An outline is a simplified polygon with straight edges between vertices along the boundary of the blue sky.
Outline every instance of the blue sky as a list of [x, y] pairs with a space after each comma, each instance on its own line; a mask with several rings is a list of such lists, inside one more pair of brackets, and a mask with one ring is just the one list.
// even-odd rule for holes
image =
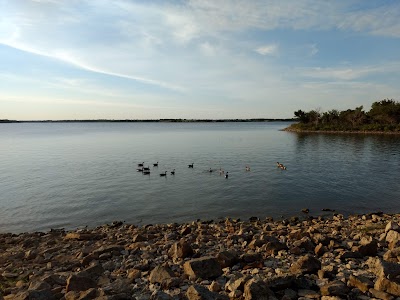
[[368, 111], [372, 102], [387, 98], [400, 99], [400, 1], [350, 0], [323, 1], [317, 0], [190, 0], [186, 1], [80, 0], [0, 0], [0, 118], [26, 120], [49, 119], [100, 119], [219, 118], [289, 118], [297, 109], [310, 110], [347, 109], [362, 105]]

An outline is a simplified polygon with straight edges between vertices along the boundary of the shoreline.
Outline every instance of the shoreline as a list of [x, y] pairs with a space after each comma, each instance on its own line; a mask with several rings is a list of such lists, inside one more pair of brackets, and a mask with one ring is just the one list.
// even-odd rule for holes
[[328, 217], [317, 217], [307, 216], [303, 221], [296, 217], [275, 221], [271, 217], [261, 220], [257, 218], [244, 221], [227, 218], [219, 221], [195, 221], [186, 223], [154, 224], [139, 226], [117, 222], [90, 229], [78, 229], [66, 231], [61, 229], [39, 232], [15, 234], [8, 233], [0, 234], [0, 276], [0, 299], [141, 299], [187, 299], [191, 300], [208, 299], [332, 299], [366, 299], [370, 298], [391, 299], [400, 295], [400, 283], [395, 277], [400, 274], [400, 214], [387, 214], [379, 212], [360, 215], [345, 216], [335, 213]]
[[310, 130], [292, 129], [288, 127], [281, 130], [282, 131], [298, 133], [314, 133], [333, 134], [363, 134], [367, 135], [370, 134], [389, 135], [400, 135], [400, 132], [396, 132], [392, 131], [393, 132], [377, 131], [346, 131], [316, 130]]

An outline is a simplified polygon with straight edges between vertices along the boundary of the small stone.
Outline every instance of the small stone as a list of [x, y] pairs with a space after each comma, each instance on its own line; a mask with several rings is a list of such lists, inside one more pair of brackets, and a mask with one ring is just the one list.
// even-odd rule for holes
[[171, 248], [169, 253], [171, 257], [176, 258], [183, 259], [192, 255], [193, 255], [193, 250], [189, 243], [184, 240], [180, 240], [179, 242], [174, 243], [172, 247]]
[[389, 221], [385, 228], [385, 233], [387, 233], [391, 230], [395, 231], [399, 231], [400, 229], [399, 225], [397, 225], [399, 224], [393, 221]]
[[256, 279], [251, 279], [245, 284], [244, 289], [244, 299], [247, 300], [261, 300], [276, 299], [274, 294], [273, 291], [268, 288], [267, 284], [261, 281], [257, 281]]
[[349, 289], [342, 281], [337, 280], [320, 287], [321, 295], [326, 296], [339, 296], [344, 297], [348, 294], [350, 290]]
[[217, 292], [221, 291], [221, 287], [219, 283], [215, 281], [214, 281], [210, 284], [209, 289], [209, 290], [213, 292]]
[[369, 289], [373, 287], [373, 282], [367, 278], [363, 276], [358, 276], [350, 275], [349, 280], [349, 285], [355, 287], [359, 289], [364, 293], [366, 293]]
[[289, 270], [293, 273], [312, 273], [316, 274], [321, 267], [321, 262], [316, 258], [310, 255], [305, 255], [299, 259], [291, 266]]
[[387, 293], [382, 291], [379, 291], [373, 288], [370, 288], [369, 291], [374, 297], [379, 299], [386, 300], [390, 300], [394, 299], [394, 297]]
[[187, 290], [186, 295], [188, 299], [189, 300], [228, 300], [230, 299], [226, 296], [222, 295], [210, 291], [204, 287], [200, 285], [191, 285]]

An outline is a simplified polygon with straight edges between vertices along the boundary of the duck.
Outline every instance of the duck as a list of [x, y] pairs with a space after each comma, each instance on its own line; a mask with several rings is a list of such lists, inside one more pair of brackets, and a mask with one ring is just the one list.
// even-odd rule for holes
[[246, 166], [245, 169], [246, 171], [250, 171], [250, 167], [248, 166]]
[[138, 168], [137, 171], [138, 172], [143, 172], [143, 166], [142, 168]]
[[158, 167], [158, 160], [155, 164], [154, 162], [153, 165], [154, 167]]
[[210, 172], [210, 173], [214, 171], [210, 168], [208, 172]]
[[139, 162], [138, 167], [143, 167], [144, 163], [144, 162], [140, 163]]
[[189, 168], [193, 168], [194, 163], [190, 164], [188, 166]]
[[143, 171], [143, 175], [150, 175], [150, 171]]
[[175, 175], [175, 170], [174, 168], [172, 172], [171, 170], [171, 175]]
[[150, 169], [149, 165], [148, 167], [143, 167], [144, 172], [145, 171], [149, 171]]
[[160, 176], [166, 176], [167, 175], [167, 171], [165, 171], [165, 172], [160, 174]]
[[228, 178], [228, 172], [226, 172], [225, 177], [226, 178]]

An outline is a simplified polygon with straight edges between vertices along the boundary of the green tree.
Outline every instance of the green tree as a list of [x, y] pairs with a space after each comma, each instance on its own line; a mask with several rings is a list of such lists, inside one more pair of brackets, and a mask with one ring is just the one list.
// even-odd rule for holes
[[395, 101], [392, 99], [386, 99], [373, 103], [371, 109], [368, 113], [374, 123], [383, 124], [391, 124], [391, 125], [400, 123], [400, 103]]

